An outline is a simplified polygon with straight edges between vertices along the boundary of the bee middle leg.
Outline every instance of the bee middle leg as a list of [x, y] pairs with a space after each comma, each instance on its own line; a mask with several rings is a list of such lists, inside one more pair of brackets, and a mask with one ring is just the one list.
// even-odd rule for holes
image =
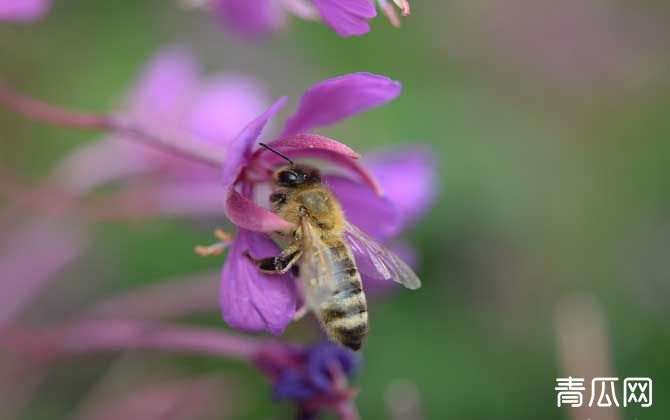
[[245, 252], [245, 256], [262, 272], [268, 274], [284, 274], [290, 270], [291, 270], [302, 254], [302, 250], [296, 245], [292, 245], [282, 251], [281, 255], [259, 259], [255, 259], [250, 256], [248, 252]]

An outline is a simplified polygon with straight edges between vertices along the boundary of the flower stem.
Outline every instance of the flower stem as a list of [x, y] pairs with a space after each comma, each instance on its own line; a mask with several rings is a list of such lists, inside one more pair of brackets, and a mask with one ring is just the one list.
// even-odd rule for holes
[[76, 322], [72, 324], [44, 331], [22, 330], [6, 332], [0, 332], [0, 341], [12, 348], [21, 351], [40, 353], [48, 357], [58, 357], [64, 355], [101, 351], [140, 350], [155, 350], [173, 352], [189, 352], [238, 359], [247, 361], [254, 357], [264, 342], [227, 333], [220, 330], [153, 323], [149, 322], [125, 320], [94, 320]]
[[0, 104], [13, 111], [36, 121], [40, 121], [48, 124], [72, 128], [93, 130], [113, 133], [122, 137], [138, 141], [177, 155], [202, 162], [208, 165], [218, 167], [222, 164], [224, 155], [222, 150], [185, 136], [176, 140], [168, 139], [145, 130], [141, 127], [124, 118], [107, 114], [79, 112], [54, 106], [15, 91], [0, 80]]

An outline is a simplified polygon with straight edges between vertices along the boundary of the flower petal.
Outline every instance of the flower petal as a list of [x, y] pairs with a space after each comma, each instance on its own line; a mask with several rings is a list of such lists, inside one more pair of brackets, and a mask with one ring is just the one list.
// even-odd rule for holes
[[225, 24], [237, 33], [250, 37], [254, 37], [276, 31], [283, 25], [283, 16], [279, 7], [275, 0], [217, 0], [213, 2], [213, 10], [216, 15], [220, 17]]
[[247, 123], [264, 111], [267, 105], [267, 94], [261, 84], [253, 78], [242, 76], [233, 77], [219, 76], [210, 80], [202, 86], [200, 94], [193, 100], [192, 111], [189, 120], [189, 125], [192, 131], [197, 137], [221, 146], [228, 146]]
[[426, 148], [413, 147], [402, 150], [385, 151], [366, 155], [365, 165], [372, 173], [380, 184], [386, 195], [400, 211], [402, 225], [406, 226], [416, 221], [428, 208], [433, 202], [437, 194], [437, 185], [436, 164], [432, 153]]
[[[334, 165], [338, 168], [343, 169], [359, 177], [362, 182], [374, 190], [378, 195], [382, 195], [382, 189], [371, 174], [364, 168], [355, 161], [359, 155], [343, 144], [335, 140], [322, 136], [311, 134], [298, 134], [296, 135], [282, 138], [269, 143], [273, 148], [293, 158], [298, 158], [302, 157], [315, 158]], [[267, 165], [274, 165], [283, 162], [282, 158], [273, 154], [265, 149], [259, 149], [256, 153], [255, 159], [261, 161]]]
[[168, 127], [177, 128], [182, 124], [183, 118], [190, 106], [190, 102], [199, 86], [199, 76], [200, 70], [195, 60], [188, 50], [177, 47], [169, 47], [158, 52], [145, 67], [141, 75], [132, 90], [128, 102], [128, 111], [136, 123], [149, 127], [156, 127], [164, 129]]
[[59, 185], [62, 185], [76, 193], [83, 194], [103, 185], [120, 179], [147, 173], [156, 169], [162, 161], [158, 159], [146, 159], [153, 152], [148, 145], [127, 141], [111, 136], [92, 143], [86, 143], [73, 150], [58, 166], [53, 175]]
[[[336, 153], [352, 159], [357, 159], [361, 156], [344, 144], [332, 139], [322, 136], [314, 134], [294, 134], [296, 135], [281, 138], [270, 143], [272, 147], [280, 151], [288, 152], [303, 149], [313, 149], [324, 150]], [[266, 149], [261, 149], [259, 153], [272, 153]]]
[[314, 5], [318, 10], [324, 22], [340, 36], [345, 37], [356, 35], [363, 35], [371, 30], [366, 20], [376, 17], [376, 10], [372, 1], [368, 0], [313, 0]]
[[287, 369], [282, 372], [273, 385], [273, 395], [276, 400], [284, 400], [303, 401], [313, 397], [317, 392], [297, 370]]
[[152, 185], [148, 188], [144, 190], [140, 189], [135, 190], [131, 189], [131, 193], [139, 193], [142, 198], [142, 193], [146, 193], [144, 199], [149, 201], [149, 206], [155, 208], [161, 216], [219, 216], [223, 207], [223, 201], [221, 198], [225, 190], [219, 183], [209, 183], [205, 182], [189, 183], [167, 183]]
[[330, 125], [374, 107], [379, 106], [395, 98], [400, 93], [401, 87], [400, 83], [384, 76], [362, 72], [348, 74], [323, 81], [309, 88], [302, 96], [297, 112], [287, 120], [281, 137], [309, 131], [316, 127]]
[[231, 144], [223, 166], [223, 181], [224, 187], [229, 188], [234, 184], [244, 167], [249, 162], [254, 144], [258, 139], [265, 126], [272, 117], [285, 105], [287, 98], [283, 96], [262, 114], [248, 124], [237, 136]]
[[296, 294], [294, 282], [290, 275], [269, 275], [261, 273], [244, 254], [247, 250], [253, 258], [261, 258], [279, 254], [278, 248], [269, 238], [263, 235], [240, 229], [233, 243], [224, 265], [221, 278], [220, 301], [223, 318], [230, 326], [241, 331], [252, 332], [268, 331], [275, 335], [281, 334], [287, 325], [294, 317], [296, 305]]
[[284, 231], [292, 228], [293, 225], [267, 209], [260, 206], [248, 198], [241, 194], [233, 188], [229, 188], [226, 197], [224, 211], [229, 220], [237, 226], [251, 231], [264, 232]]
[[340, 202], [348, 220], [373, 237], [381, 239], [390, 237], [398, 233], [400, 225], [400, 219], [398, 210], [390, 200], [385, 197], [380, 197], [363, 184], [349, 179], [337, 176], [326, 176], [323, 183], [330, 188]]
[[227, 189], [224, 207], [224, 211], [229, 220], [238, 226], [249, 230], [266, 232], [290, 229], [292, 225], [275, 214], [255, 203], [250, 199], [239, 193], [235, 188], [235, 183], [249, 162], [254, 144], [258, 139], [267, 122], [286, 104], [286, 97], [282, 97], [265, 112], [247, 125], [232, 143], [223, 166], [223, 185]]
[[309, 349], [306, 362], [307, 368], [306, 370], [311, 383], [322, 392], [328, 392], [334, 387], [334, 379], [332, 375], [332, 368], [335, 366], [340, 369], [342, 373], [349, 377], [353, 375], [360, 363], [358, 355], [351, 351], [330, 343], [324, 343], [312, 347]]
[[47, 13], [51, 6], [51, 0], [2, 0], [0, 3], [0, 22], [4, 21], [23, 22], [32, 22], [42, 17]]

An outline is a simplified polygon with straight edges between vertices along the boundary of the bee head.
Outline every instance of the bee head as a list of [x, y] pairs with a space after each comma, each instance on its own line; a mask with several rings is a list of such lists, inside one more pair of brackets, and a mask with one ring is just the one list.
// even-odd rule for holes
[[275, 171], [273, 178], [275, 182], [278, 186], [291, 188], [309, 184], [315, 184], [320, 182], [320, 175], [318, 169], [303, 165], [293, 164], [291, 165], [284, 166]]

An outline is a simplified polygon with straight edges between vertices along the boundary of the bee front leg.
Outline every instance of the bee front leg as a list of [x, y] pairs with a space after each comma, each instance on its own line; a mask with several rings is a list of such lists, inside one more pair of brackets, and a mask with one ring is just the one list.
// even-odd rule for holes
[[302, 250], [296, 245], [291, 245], [278, 256], [263, 258], [257, 260], [250, 256], [247, 251], [244, 255], [262, 272], [268, 274], [284, 274], [290, 270], [299, 259], [302, 254]]

